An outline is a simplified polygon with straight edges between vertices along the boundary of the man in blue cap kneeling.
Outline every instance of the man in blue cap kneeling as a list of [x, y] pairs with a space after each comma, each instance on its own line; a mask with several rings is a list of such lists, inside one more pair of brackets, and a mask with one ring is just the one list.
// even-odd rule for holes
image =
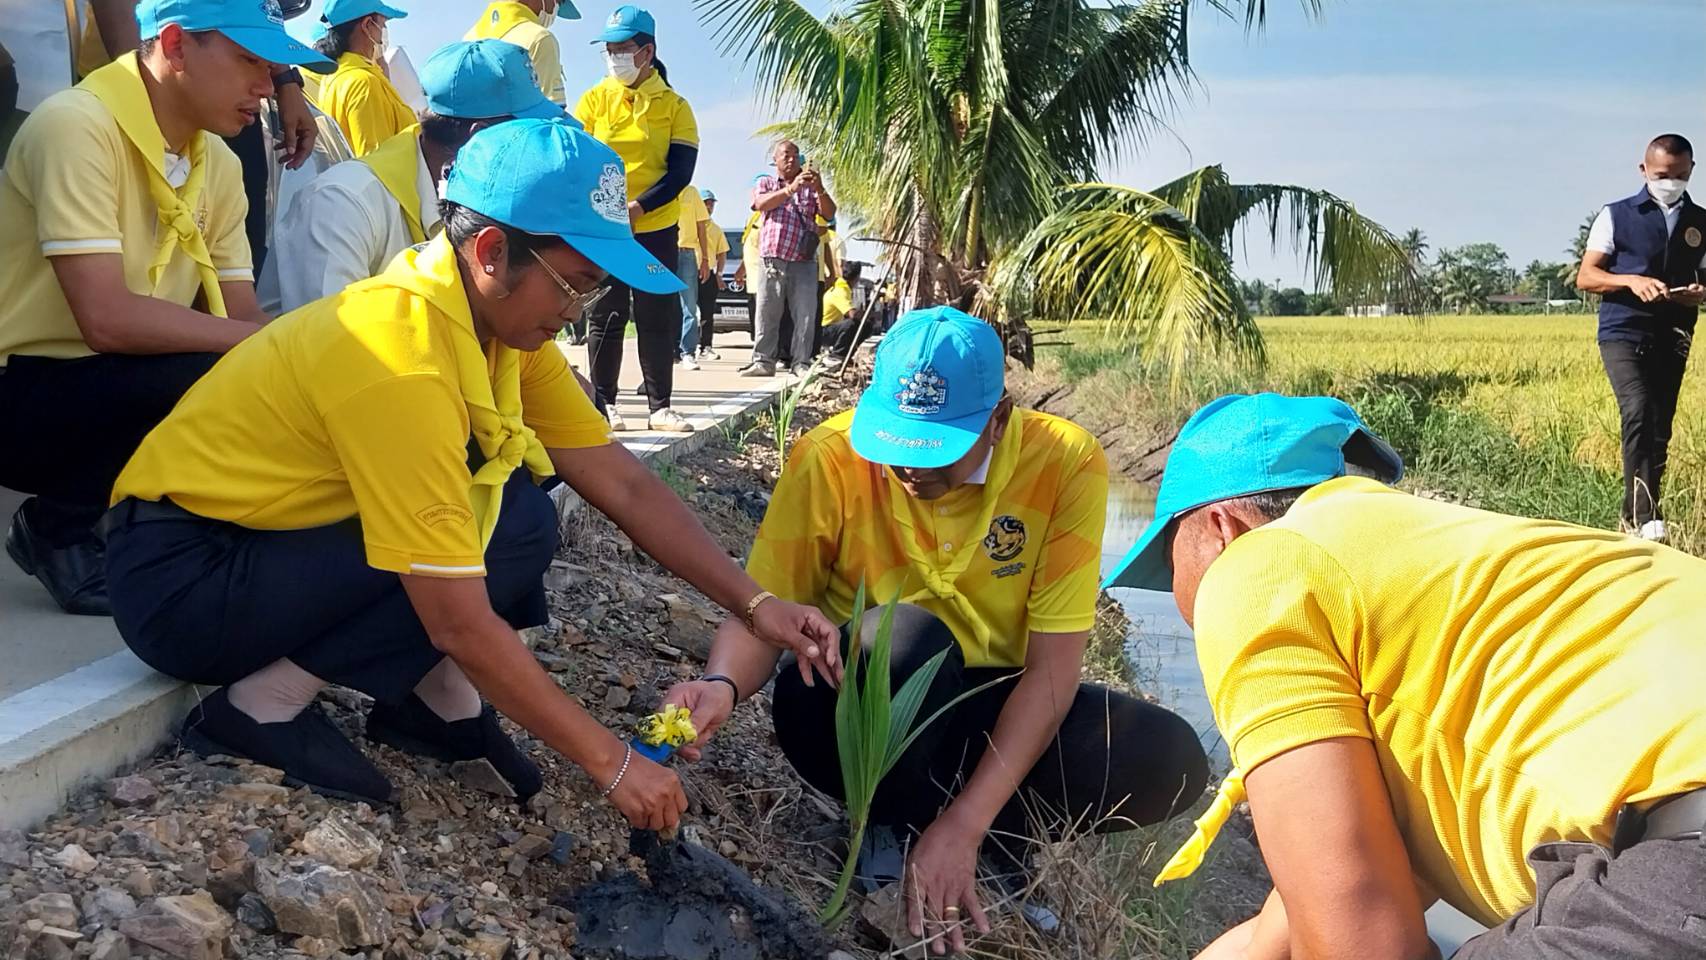
[[[1004, 388], [1004, 349], [993, 327], [956, 309], [942, 307], [909, 313], [883, 338], [871, 384], [854, 410], [831, 418], [795, 443], [751, 552], [747, 570], [768, 592], [824, 610], [831, 620], [848, 626], [860, 587], [876, 605], [898, 600], [892, 635], [892, 678], [896, 689], [934, 657], [944, 657], [917, 716], [922, 719], [971, 690], [914, 741], [877, 789], [857, 873], [866, 886], [906, 876], [910, 926], [915, 934], [940, 934], [936, 948], [964, 949], [963, 923], [988, 930], [976, 889], [979, 862], [1011, 891], [1028, 889], [1028, 852], [1068, 831], [1115, 831], [1162, 820], [1191, 806], [1207, 782], [1206, 756], [1190, 724], [1157, 705], [1080, 679], [1086, 643], [1095, 615], [1109, 472], [1102, 449], [1090, 433], [1062, 418], [1015, 407]], [[804, 779], [832, 796], [844, 797], [836, 744], [836, 690], [812, 680], [804, 661], [776, 677], [773, 718], [781, 748]], [[690, 707], [703, 746], [739, 700], [763, 688], [778, 664], [778, 652], [733, 620], [718, 631], [705, 677], [672, 688], [665, 700]], [[1026, 903], [1026, 917], [1046, 929], [1059, 921], [1045, 906]], [[865, 645], [873, 641], [874, 619], [859, 630]]]
[[1494, 929], [1466, 943], [1455, 956], [1477, 960], [1706, 956], [1706, 703], [1697, 685], [1706, 672], [1706, 561], [1634, 538], [1559, 522], [1502, 515], [1406, 494], [1390, 486], [1403, 472], [1398, 456], [1339, 400], [1265, 395], [1224, 397], [1204, 407], [1183, 428], [1168, 459], [1153, 521], [1109, 584], [1172, 591], [1194, 633], [1208, 695], [1235, 765], [1195, 835], [1158, 876], [1160, 883], [1192, 872], [1230, 812], [1246, 795], [1275, 889], [1259, 915], [1216, 940], [1198, 960], [1379, 957], [1409, 960], [1436, 957], [1423, 912], [1440, 899]]

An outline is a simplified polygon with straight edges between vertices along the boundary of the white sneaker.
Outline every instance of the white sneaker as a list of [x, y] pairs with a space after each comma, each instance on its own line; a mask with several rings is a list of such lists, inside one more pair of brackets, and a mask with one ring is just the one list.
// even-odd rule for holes
[[1641, 539], [1661, 543], [1667, 543], [1667, 535], [1666, 522], [1662, 520], [1650, 520], [1641, 525], [1637, 535]]
[[701, 369], [700, 365], [693, 355], [689, 354], [682, 357], [678, 360], [678, 364], [683, 370], [696, 371]]
[[697, 356], [700, 361], [713, 361], [720, 360], [720, 354], [708, 347], [701, 347], [698, 351]]
[[629, 427], [625, 419], [622, 415], [619, 409], [614, 403], [607, 407], [607, 420], [612, 431], [617, 432], [622, 432], [627, 431]]
[[653, 412], [649, 416], [648, 425], [651, 430], [660, 432], [683, 433], [689, 433], [694, 432], [695, 428], [687, 419], [670, 408], [666, 407]]

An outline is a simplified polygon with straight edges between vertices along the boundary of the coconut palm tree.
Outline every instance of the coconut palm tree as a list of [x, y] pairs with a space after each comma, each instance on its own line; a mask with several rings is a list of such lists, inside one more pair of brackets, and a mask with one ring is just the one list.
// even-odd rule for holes
[[1411, 228], [1403, 236], [1399, 242], [1412, 263], [1419, 269], [1426, 262], [1426, 255], [1430, 247], [1425, 233], [1418, 228]]
[[[1181, 363], [1197, 348], [1224, 346], [1259, 353], [1260, 338], [1240, 296], [1230, 261], [1232, 237], [1249, 221], [1265, 229], [1271, 243], [1295, 242], [1323, 288], [1354, 301], [1414, 282], [1414, 271], [1397, 239], [1332, 194], [1286, 185], [1234, 185], [1220, 167], [1206, 167], [1150, 192], [1095, 182], [1100, 165], [1143, 148], [1194, 86], [1186, 40], [1197, 0], [1147, 0], [1109, 5], [1093, 0], [848, 0], [822, 21], [795, 0], [698, 0], [700, 11], [725, 50], [743, 57], [774, 108], [796, 118], [769, 131], [796, 139], [834, 178], [842, 204], [860, 212], [869, 230], [891, 244], [902, 293], [918, 302], [957, 302], [1021, 326], [1025, 316], [1067, 321], [1087, 316], [1110, 321], [1116, 331]], [[1216, 0], [1209, 6], [1242, 14], [1248, 26], [1260, 25], [1267, 13], [1264, 0]], [[1320, 0], [1301, 0], [1313, 12]]]

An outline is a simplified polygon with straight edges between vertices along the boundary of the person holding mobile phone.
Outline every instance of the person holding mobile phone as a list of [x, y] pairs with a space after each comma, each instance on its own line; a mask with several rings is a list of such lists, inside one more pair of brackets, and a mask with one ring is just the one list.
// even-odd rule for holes
[[1601, 295], [1598, 335], [1599, 349], [1620, 410], [1624, 490], [1621, 518], [1624, 529], [1645, 539], [1664, 541], [1669, 537], [1660, 507], [1660, 490], [1676, 406], [1699, 311], [1706, 292], [1701, 280], [1706, 269], [1706, 209], [1694, 203], [1686, 190], [1695, 166], [1692, 144], [1680, 135], [1666, 134], [1650, 142], [1640, 169], [1646, 182], [1638, 194], [1604, 207], [1592, 226], [1577, 281], [1579, 289]]

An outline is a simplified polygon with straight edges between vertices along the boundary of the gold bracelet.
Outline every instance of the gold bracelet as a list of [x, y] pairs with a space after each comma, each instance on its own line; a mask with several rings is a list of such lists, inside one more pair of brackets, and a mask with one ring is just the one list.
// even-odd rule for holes
[[758, 606], [768, 599], [775, 599], [775, 594], [762, 590], [748, 601], [742, 614], [743, 621], [747, 629], [756, 635], [754, 620], [755, 612]]

